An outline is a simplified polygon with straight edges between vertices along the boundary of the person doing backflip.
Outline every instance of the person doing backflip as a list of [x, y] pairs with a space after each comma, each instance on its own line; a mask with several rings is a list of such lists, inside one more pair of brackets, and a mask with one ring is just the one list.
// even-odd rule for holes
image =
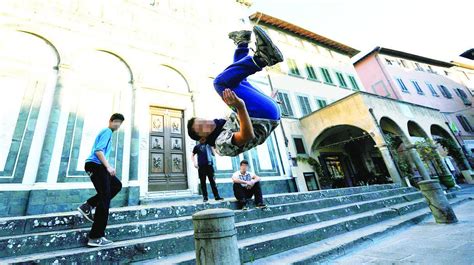
[[249, 46], [252, 32], [246, 30], [230, 32], [228, 37], [233, 40], [237, 47], [235, 51], [233, 63], [214, 79], [214, 88], [224, 101], [234, 112], [225, 119], [208, 120], [194, 117], [189, 120], [187, 124], [188, 133], [191, 139], [214, 146], [217, 153], [222, 156], [236, 156], [265, 142], [266, 139], [279, 124], [281, 115], [279, 107], [273, 98], [265, 94], [247, 81], [247, 77], [263, 69], [283, 61], [283, 55], [263, 29], [257, 25], [253, 29], [256, 41], [256, 49], [253, 56], [249, 55]]

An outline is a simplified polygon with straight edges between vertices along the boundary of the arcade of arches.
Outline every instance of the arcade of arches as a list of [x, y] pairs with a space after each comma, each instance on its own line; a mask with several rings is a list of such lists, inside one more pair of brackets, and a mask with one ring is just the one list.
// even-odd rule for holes
[[[444, 158], [448, 155], [442, 145], [436, 144], [436, 139], [443, 138], [455, 142], [453, 136], [450, 132], [441, 113], [437, 110], [409, 103], [401, 102], [362, 92], [358, 92], [340, 100], [301, 119], [302, 130], [305, 140], [311, 147], [311, 157], [316, 158], [321, 166], [323, 176], [318, 176], [314, 181], [305, 177], [305, 182], [299, 181], [298, 186], [314, 187], [316, 182], [319, 188], [338, 187], [395, 182], [401, 182], [406, 185], [404, 178], [408, 174], [400, 168], [399, 160], [406, 161], [408, 168], [413, 178], [417, 180], [435, 178], [441, 176], [453, 176]], [[435, 161], [427, 161], [417, 150], [417, 146], [421, 143], [429, 143], [432, 148], [434, 157], [442, 158]], [[471, 174], [469, 164], [465, 160], [452, 163], [458, 168]]]

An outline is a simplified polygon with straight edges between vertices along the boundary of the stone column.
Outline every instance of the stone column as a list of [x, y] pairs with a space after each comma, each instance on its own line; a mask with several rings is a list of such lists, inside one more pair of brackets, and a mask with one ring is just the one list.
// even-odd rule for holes
[[376, 146], [380, 152], [388, 171], [392, 179], [395, 183], [400, 183], [405, 186], [405, 183], [400, 179], [405, 176], [400, 176], [399, 171], [398, 173], [397, 167], [391, 156], [390, 151], [387, 146], [388, 145], [382, 144], [384, 145], [378, 145]]
[[69, 70], [69, 66], [62, 63], [55, 69], [57, 75], [53, 97], [52, 105], [51, 106], [49, 115], [48, 122], [45, 134], [45, 138], [42, 146], [42, 150], [40, 156], [39, 166], [37, 172], [36, 183], [46, 182], [49, 172], [49, 168], [52, 157], [53, 150], [55, 145], [57, 129], [59, 124], [59, 120], [61, 113], [61, 99], [63, 91], [62, 79], [65, 73]]
[[440, 185], [438, 180], [426, 180], [418, 182], [418, 184], [422, 193], [426, 200], [435, 219], [437, 223], [455, 223], [458, 221], [456, 216], [443, 190]]
[[429, 180], [431, 179], [429, 175], [428, 171], [425, 166], [419, 154], [416, 149], [415, 145], [411, 144], [407, 145], [406, 146], [407, 150], [409, 154], [416, 166], [420, 174], [423, 178], [425, 180]]
[[[462, 170], [461, 172], [466, 181], [470, 184], [474, 184], [474, 172], [469, 163], [463, 152], [461, 150], [461, 153], [464, 165], [466, 168], [466, 170]], [[460, 146], [459, 148], [461, 148]]]
[[137, 97], [137, 87], [132, 79], [130, 85], [132, 90], [131, 109], [131, 115], [130, 119], [131, 125], [131, 133], [130, 156], [129, 179], [129, 181], [134, 180], [138, 180], [138, 172], [139, 150], [139, 131], [136, 123], [137, 103], [136, 105]]
[[196, 264], [201, 265], [214, 265], [241, 264], [237, 240], [237, 233], [234, 220], [234, 214], [233, 210], [217, 208], [215, 209], [209, 209], [196, 213], [192, 216], [194, 228], [196, 259]]
[[[456, 183], [454, 178], [448, 167], [445, 162], [440, 153], [438, 150], [436, 145], [433, 145], [432, 147], [435, 151], [440, 163], [441, 171], [443, 172], [441, 172], [443, 176], [440, 176], [440, 180], [443, 178], [451, 178], [452, 182], [454, 183], [454, 187], [459, 188], [460, 188]], [[452, 185], [453, 185], [451, 182], [451, 187], [447, 187], [449, 188], [453, 188]]]
[[138, 181], [138, 174], [139, 154], [140, 150], [139, 145], [140, 138], [139, 131], [136, 119], [138, 105], [137, 104], [137, 93], [138, 89], [133, 80], [130, 81], [130, 86], [132, 90], [131, 107], [131, 114], [130, 118], [131, 130], [131, 136], [130, 151], [129, 158], [130, 156], [129, 171], [129, 180], [128, 178], [129, 183], [128, 192], [127, 197], [128, 195], [127, 205], [139, 205], [140, 186], [137, 185]]
[[463, 149], [459, 142], [459, 141], [456, 136], [457, 135], [453, 135], [455, 144], [459, 150], [461, 154], [464, 166], [465, 166], [466, 170], [461, 170], [461, 172], [466, 181], [470, 184], [474, 184], [474, 172], [469, 163], [463, 151]]

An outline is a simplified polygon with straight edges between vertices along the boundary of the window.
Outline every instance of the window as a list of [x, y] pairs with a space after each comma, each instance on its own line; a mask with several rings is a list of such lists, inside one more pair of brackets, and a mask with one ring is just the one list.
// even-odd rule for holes
[[472, 132], [474, 131], [472, 127], [466, 117], [462, 115], [458, 115], [456, 116], [458, 120], [461, 124], [463, 128], [466, 132]]
[[461, 89], [457, 88], [454, 89], [457, 95], [461, 98], [468, 98], [467, 94]]
[[312, 112], [308, 98], [309, 97], [303, 96], [298, 96], [297, 95], [300, 106], [303, 117], [304, 116], [311, 113]]
[[303, 175], [305, 179], [308, 191], [318, 190], [318, 185], [316, 180], [316, 176], [314, 172], [303, 172]]
[[331, 58], [334, 58], [333, 52], [329, 49], [327, 49], [327, 51]]
[[297, 154], [306, 154], [305, 145], [304, 147], [303, 139], [301, 138], [295, 138], [297, 137], [293, 138], [296, 151]]
[[297, 75], [300, 76], [300, 72], [295, 61], [296, 60], [291, 59], [287, 59], [287, 63], [289, 68], [289, 73], [293, 75]]
[[403, 81], [399, 78], [396, 79], [402, 91], [407, 93], [409, 92]]
[[427, 83], [426, 84], [427, 86], [431, 92], [433, 96], [438, 97], [439, 97], [438, 93], [436, 91], [432, 85], [433, 84]]
[[287, 93], [279, 92], [278, 93], [278, 99], [281, 104], [280, 104], [283, 116], [294, 116], [292, 108], [290, 102], [289, 97]]
[[402, 59], [400, 59], [400, 65], [404, 67], [404, 68], [408, 68], [408, 65], [406, 61]]
[[324, 79], [324, 82], [329, 84], [333, 84], [332, 78], [331, 77], [327, 68], [320, 68], [322, 74]]
[[317, 104], [319, 108], [325, 108], [323, 107], [327, 106], [327, 101], [323, 99], [316, 99]]
[[308, 64], [306, 64], [306, 70], [308, 79], [317, 80], [317, 78], [316, 74], [312, 65]]
[[350, 75], [348, 76], [354, 90], [355, 90], [359, 91], [360, 89], [354, 76], [350, 76]]
[[415, 63], [416, 70], [419, 71], [424, 71], [424, 70], [419, 63]]
[[338, 72], [336, 72], [336, 75], [338, 79], [340, 86], [340, 87], [347, 88], [347, 84], [342, 73]]
[[452, 97], [452, 95], [448, 89], [448, 88], [442, 85], [438, 85], [440, 91], [443, 96], [449, 99], [453, 98]]
[[411, 81], [414, 86], [416, 89], [417, 93], [423, 95], [424, 93], [420, 86], [419, 85], [417, 81]]
[[436, 75], [437, 72], [433, 70], [433, 69], [429, 64], [428, 67], [428, 72], [433, 73], [435, 73]]
[[472, 102], [469, 100], [467, 95], [465, 91], [461, 89], [457, 88], [454, 89], [456, 93], [462, 100], [465, 105], [470, 106], [472, 105]]

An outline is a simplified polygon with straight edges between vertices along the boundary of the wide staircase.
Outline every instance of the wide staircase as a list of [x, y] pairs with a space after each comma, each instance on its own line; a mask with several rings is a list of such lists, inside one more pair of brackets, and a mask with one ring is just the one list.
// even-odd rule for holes
[[[419, 222], [430, 213], [422, 194], [414, 188], [401, 187], [395, 184], [388, 184], [300, 193], [281, 194], [265, 196], [265, 201], [268, 205], [267, 209], [252, 209], [245, 211], [234, 211], [240, 252], [242, 262], [252, 264], [274, 264], [311, 263], [343, 252], [347, 249], [362, 242], [410, 224]], [[180, 205], [146, 205], [111, 209], [106, 237], [116, 242], [113, 245], [101, 248], [90, 248], [86, 246], [87, 236], [91, 223], [84, 219], [75, 212], [71, 212], [0, 219], [0, 264], [129, 264], [195, 264], [192, 213], [205, 209], [222, 207], [236, 209], [235, 201], [229, 200], [205, 204], [188, 202]], [[449, 192], [448, 197], [453, 205], [464, 200]]]

